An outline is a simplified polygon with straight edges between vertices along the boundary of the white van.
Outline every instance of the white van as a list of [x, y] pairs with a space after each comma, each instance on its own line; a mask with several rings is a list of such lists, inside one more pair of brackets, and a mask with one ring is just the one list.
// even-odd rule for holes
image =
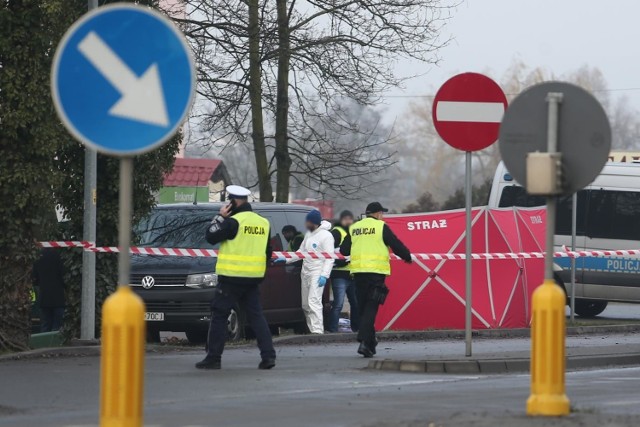
[[[577, 233], [576, 250], [589, 250], [640, 249], [640, 165], [632, 163], [607, 163], [600, 174], [591, 185], [578, 192], [577, 211]], [[640, 303], [640, 257], [583, 257], [576, 260], [576, 313], [584, 317], [596, 316], [606, 309], [608, 301]], [[545, 205], [545, 197], [528, 195], [523, 187], [518, 186], [501, 161], [496, 171], [489, 199], [489, 207], [532, 207]], [[572, 197], [559, 197], [555, 242], [556, 250], [563, 245], [571, 246], [571, 219]], [[564, 282], [566, 291], [570, 294], [570, 258], [557, 258], [555, 262], [559, 278]]]

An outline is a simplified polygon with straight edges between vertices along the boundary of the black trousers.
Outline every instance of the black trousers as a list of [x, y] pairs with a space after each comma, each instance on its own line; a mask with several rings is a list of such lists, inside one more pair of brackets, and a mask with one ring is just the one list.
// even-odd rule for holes
[[40, 307], [41, 319], [41, 332], [45, 332], [56, 331], [62, 328], [65, 309], [64, 307]]
[[260, 300], [260, 294], [257, 284], [248, 285], [219, 283], [217, 292], [211, 303], [212, 315], [209, 329], [207, 357], [217, 360], [221, 359], [228, 333], [228, 319], [232, 309], [238, 308], [242, 310], [255, 334], [262, 359], [275, 359], [276, 355], [270, 330], [264, 316]]
[[358, 307], [360, 314], [360, 321], [358, 335], [358, 341], [363, 342], [369, 347], [373, 349], [376, 345], [376, 340], [375, 321], [378, 311], [379, 303], [371, 298], [375, 287], [383, 286], [386, 276], [384, 275], [372, 273], [356, 273], [354, 275], [356, 286], [356, 292], [358, 303]]

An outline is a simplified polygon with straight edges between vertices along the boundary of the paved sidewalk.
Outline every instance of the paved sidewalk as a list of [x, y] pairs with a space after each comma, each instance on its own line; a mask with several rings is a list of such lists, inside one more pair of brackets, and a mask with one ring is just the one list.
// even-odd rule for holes
[[[446, 330], [404, 331], [385, 331], [377, 333], [381, 340], [388, 341], [424, 341], [454, 339], [465, 339], [465, 330]], [[278, 345], [298, 345], [344, 343], [354, 342], [354, 333], [331, 333], [320, 335], [287, 335], [275, 338], [274, 343]], [[567, 326], [566, 331], [567, 336], [605, 335], [635, 333], [640, 333], [640, 324], [636, 323], [625, 324], [578, 326]], [[514, 338], [530, 338], [530, 328], [518, 328], [516, 329], [485, 329], [472, 331], [473, 339]]]
[[637, 427], [639, 419], [634, 415], [616, 415], [596, 413], [592, 411], [583, 412], [575, 412], [565, 417], [529, 417], [514, 412], [515, 413], [499, 414], [487, 412], [479, 412], [471, 414], [455, 414], [451, 417], [441, 418], [434, 417], [428, 421], [423, 420], [383, 422], [368, 424], [362, 427], [447, 427], [451, 426], [462, 427], [493, 427], [497, 426], [518, 427], [588, 427], [592, 426], [605, 427]]
[[[372, 359], [367, 368], [386, 371], [395, 371], [419, 373], [481, 374], [519, 373], [528, 371], [530, 362], [530, 341], [526, 339], [487, 340], [477, 339], [475, 343], [475, 350], [472, 357], [464, 357], [463, 352], [457, 353], [447, 352], [443, 347], [436, 345], [426, 348], [425, 354], [403, 354], [396, 357], [387, 357], [383, 359]], [[631, 366], [640, 365], [640, 334], [622, 334], [620, 335], [610, 335], [575, 337], [567, 337], [567, 369], [571, 370], [620, 366]]]

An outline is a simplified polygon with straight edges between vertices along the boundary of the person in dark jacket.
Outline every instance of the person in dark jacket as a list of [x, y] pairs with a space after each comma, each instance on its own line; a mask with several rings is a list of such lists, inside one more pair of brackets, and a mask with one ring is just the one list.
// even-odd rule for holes
[[390, 275], [391, 269], [389, 258], [389, 247], [397, 255], [407, 263], [412, 263], [412, 257], [410, 251], [395, 235], [383, 219], [384, 212], [388, 211], [378, 202], [371, 202], [366, 209], [366, 218], [350, 226], [350, 233], [344, 240], [340, 249], [342, 254], [350, 257], [350, 269], [355, 278], [360, 314], [360, 328], [358, 334], [359, 347], [357, 352], [367, 358], [373, 357], [376, 353], [377, 342], [375, 329], [375, 320], [378, 311], [379, 305], [383, 303], [389, 291], [385, 284], [386, 276]]
[[[333, 300], [329, 319], [328, 332], [338, 332], [340, 316], [343, 308], [345, 296], [348, 299], [350, 307], [350, 324], [352, 332], [357, 332], [359, 323], [358, 302], [357, 303], [355, 283], [349, 269], [349, 262], [345, 260], [336, 260], [330, 277], [333, 295]], [[342, 242], [349, 232], [349, 227], [354, 223], [354, 216], [349, 210], [345, 210], [340, 213], [338, 222], [331, 231], [334, 238], [336, 248], [339, 248]]]
[[65, 308], [65, 299], [64, 266], [62, 260], [58, 252], [55, 248], [43, 248], [39, 259], [35, 262], [32, 273], [34, 286], [38, 288], [37, 297], [41, 314], [41, 332], [47, 332], [59, 330], [62, 326]]
[[282, 234], [288, 243], [287, 251], [292, 252], [298, 251], [304, 239], [304, 234], [296, 229], [296, 227], [292, 225], [285, 225], [282, 229]]
[[270, 225], [268, 220], [253, 212], [252, 208], [248, 201], [250, 190], [236, 185], [226, 187], [231, 203], [221, 208], [219, 214], [213, 220], [206, 232], [206, 240], [213, 245], [221, 243], [216, 266], [218, 277], [218, 284], [215, 295], [211, 303], [212, 312], [208, 339], [207, 356], [195, 366], [199, 369], [221, 369], [221, 358], [227, 336], [227, 323], [231, 310], [239, 306], [244, 312], [257, 338], [257, 342], [262, 360], [258, 366], [259, 369], [270, 369], [275, 366], [276, 356], [269, 327], [263, 313], [258, 286], [263, 280], [266, 273], [267, 264], [271, 258], [272, 252], [270, 245]]

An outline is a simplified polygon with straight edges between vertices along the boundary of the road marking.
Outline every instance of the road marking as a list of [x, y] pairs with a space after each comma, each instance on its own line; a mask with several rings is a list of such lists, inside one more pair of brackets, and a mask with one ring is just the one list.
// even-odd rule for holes
[[[366, 389], [371, 390], [375, 388], [400, 387], [441, 383], [457, 382], [467, 380], [479, 380], [485, 378], [480, 376], [454, 376], [456, 377], [436, 378], [423, 380], [401, 381], [388, 382], [360, 381], [356, 382], [352, 381], [338, 382], [333, 382], [324, 387], [310, 388], [293, 389], [274, 392], [270, 392], [268, 396], [281, 396], [318, 393], [336, 392], [340, 391]], [[184, 401], [193, 401], [194, 398], [176, 398], [152, 401], [147, 404], [148, 407], [155, 406], [160, 406], [168, 404], [173, 404]], [[232, 399], [245, 398], [251, 394], [247, 392], [231, 394], [216, 397], [216, 399]], [[257, 392], [258, 395], [262, 395], [262, 392]]]
[[445, 101], [439, 101], [436, 107], [436, 120], [446, 122], [467, 122], [490, 123], [500, 123], [504, 114], [504, 104], [500, 103], [486, 102], [467, 102]]
[[78, 49], [83, 55], [122, 96], [109, 110], [108, 114], [163, 127], [170, 125], [157, 64], [152, 64], [139, 78], [129, 67], [100, 37], [97, 33], [92, 31], [88, 33], [78, 45]]

